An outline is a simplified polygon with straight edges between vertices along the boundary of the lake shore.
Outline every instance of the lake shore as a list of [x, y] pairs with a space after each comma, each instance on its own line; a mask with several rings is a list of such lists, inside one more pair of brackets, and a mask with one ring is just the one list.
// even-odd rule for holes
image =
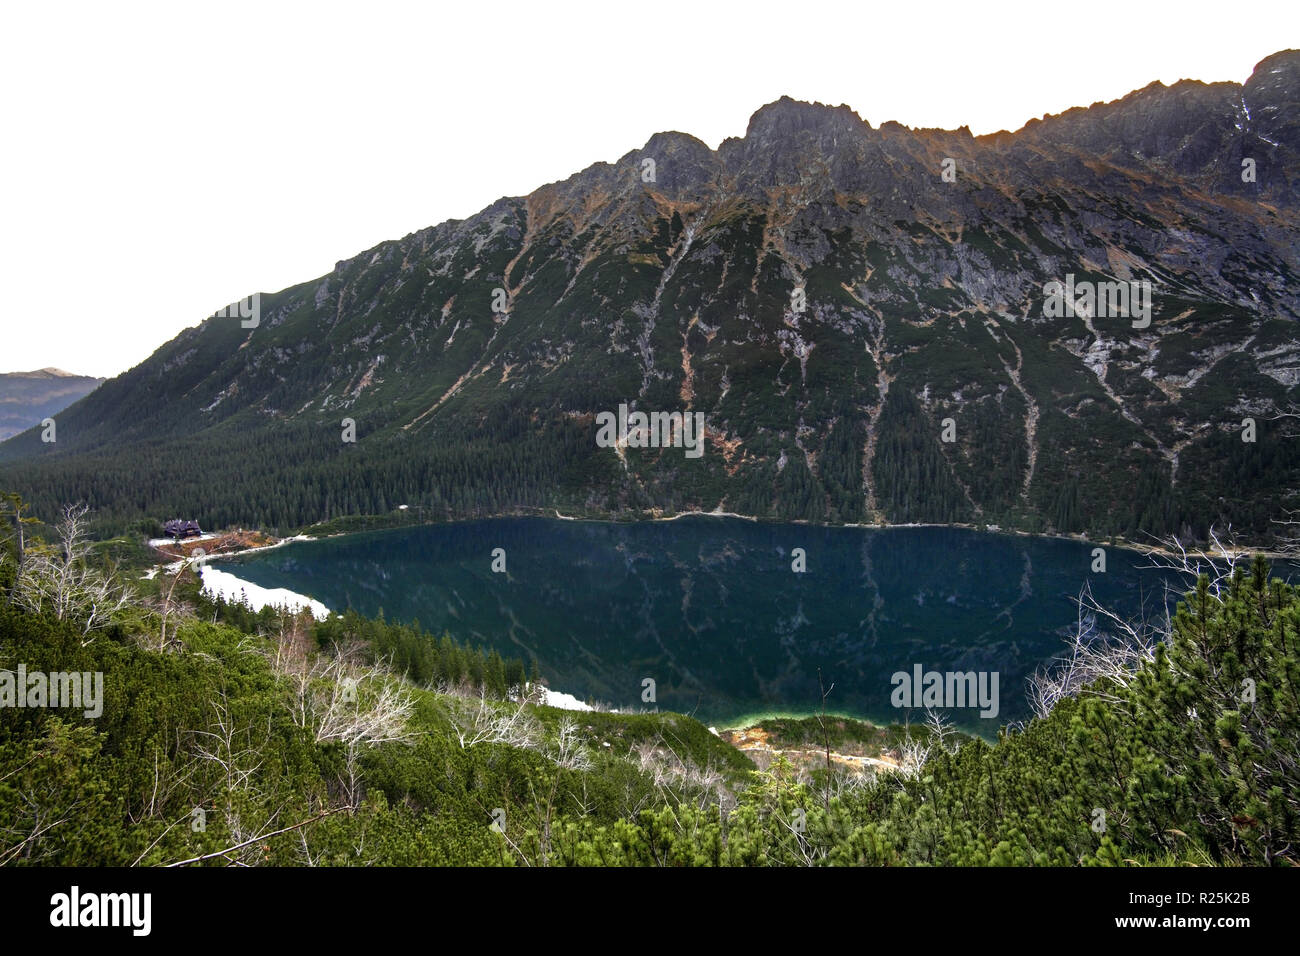
[[[1152, 566], [1179, 564], [1181, 556], [1173, 549], [1138, 545], [1128, 542], [1100, 545], [1081, 535], [1053, 535], [967, 524], [920, 523], [882, 524], [815, 524], [811, 522], [786, 522], [718, 510], [708, 512], [688, 511], [633, 520], [584, 515], [566, 515], [552, 508], [548, 514], [508, 514], [487, 518], [405, 523], [397, 527], [344, 530], [331, 534], [298, 534], [278, 540], [264, 538], [256, 546], [214, 553], [204, 559], [205, 564], [277, 550], [290, 544], [332, 539], [366, 538], [369, 533], [387, 530], [483, 525], [487, 530], [474, 532], [490, 534], [491, 523], [503, 519], [533, 518], [566, 523], [577, 521], [608, 527], [639, 524], [643, 527], [686, 519], [724, 518], [736, 522], [735, 529], [773, 524], [814, 529], [852, 528], [857, 531], [894, 531], [898, 529], [954, 529], [973, 535], [972, 542], [960, 546], [982, 555], [985, 549], [1000, 553], [1021, 546], [1009, 544], [1012, 537], [1028, 541], [1064, 541], [1079, 546], [1097, 546], [1125, 551], [1130, 557], [1124, 559], [1127, 565], [1139, 564], [1131, 556], [1147, 557]], [[238, 566], [219, 571], [214, 568], [200, 569], [206, 590], [234, 601], [245, 595], [254, 610], [269, 606], [310, 607], [318, 618], [330, 614], [327, 605], [300, 590], [313, 590], [305, 581], [295, 582], [267, 580], [266, 584], [285, 583], [289, 588], [264, 588], [242, 578]], [[797, 704], [792, 707], [777, 704], [770, 709], [760, 706], [742, 713], [719, 714], [711, 721], [724, 731], [748, 729], [763, 719], [798, 719], [810, 716], [806, 708]], [[557, 690], [550, 695], [552, 706], [580, 710], [593, 705], [582, 698]], [[991, 538], [980, 541], [980, 535], [999, 535], [1005, 543], [999, 546]], [[1193, 551], [1189, 557], [1204, 564], [1207, 555]], [[865, 713], [850, 718], [867, 723], [875, 723]], [[371, 544], [365, 547], [384, 549], [382, 544]], [[889, 717], [876, 713], [875, 720]]]
[[[821, 528], [849, 528], [869, 530], [886, 530], [904, 528], [953, 528], [977, 532], [1047, 540], [1058, 540], [1089, 544], [1099, 547], [1111, 547], [1144, 554], [1156, 554], [1177, 559], [1183, 555], [1168, 542], [1141, 543], [1116, 537], [1113, 544], [1078, 533], [1058, 533], [1036, 532], [987, 524], [929, 522], [881, 523], [821, 523], [798, 519], [788, 519], [749, 515], [715, 509], [711, 511], [690, 510], [667, 515], [659, 514], [633, 518], [592, 515], [566, 515], [551, 507], [551, 515], [530, 511], [511, 512], [482, 518], [454, 519], [429, 524], [454, 524], [469, 521], [511, 517], [553, 517], [560, 520], [599, 523], [669, 522], [694, 517], [731, 518], [756, 523], [779, 523]], [[1240, 557], [1259, 554], [1271, 560], [1287, 560], [1298, 556], [1268, 547], [1238, 544], [1224, 554], [1213, 553], [1202, 545], [1186, 548], [1187, 557], [1215, 558], [1221, 561], [1225, 556]]]
[[329, 617], [332, 612], [325, 604], [306, 595], [285, 588], [265, 588], [247, 581], [231, 573], [203, 564], [198, 570], [205, 592], [235, 604], [243, 599], [256, 612], [266, 607], [285, 608], [295, 613], [307, 608], [318, 621]]

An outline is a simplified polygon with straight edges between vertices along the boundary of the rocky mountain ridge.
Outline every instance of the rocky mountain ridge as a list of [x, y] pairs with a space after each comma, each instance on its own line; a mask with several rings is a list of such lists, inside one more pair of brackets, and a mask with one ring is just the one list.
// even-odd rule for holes
[[[1294, 505], [1300, 462], [1284, 418], [1300, 399], [1299, 51], [1283, 51], [1262, 61], [1245, 84], [1155, 83], [1121, 99], [1032, 121], [1015, 134], [872, 127], [850, 109], [781, 99], [756, 111], [745, 134], [713, 149], [686, 133], [660, 132], [622, 158], [340, 261], [329, 275], [261, 298], [255, 326], [225, 316], [204, 321], [61, 416], [57, 447], [25, 434], [0, 448], [0, 480], [90, 500], [121, 519], [145, 509], [186, 510], [176, 488], [195, 485], [219, 519], [287, 526], [409, 503], [449, 517], [554, 506], [621, 515], [716, 509], [814, 521], [977, 521], [1035, 530], [1202, 535], [1213, 522], [1266, 534], [1281, 508]], [[709, 452], [694, 462], [672, 448], [598, 447], [594, 418], [625, 403], [646, 411], [705, 412]], [[1048, 283], [1150, 283], [1152, 320], [1141, 328], [1124, 315], [1046, 313]], [[213, 463], [202, 476], [177, 465], [163, 450], [180, 444]], [[243, 479], [291, 486], [254, 499], [234, 490]], [[123, 500], [141, 463], [152, 468], [148, 492]], [[274, 448], [276, 471], [249, 461]]]

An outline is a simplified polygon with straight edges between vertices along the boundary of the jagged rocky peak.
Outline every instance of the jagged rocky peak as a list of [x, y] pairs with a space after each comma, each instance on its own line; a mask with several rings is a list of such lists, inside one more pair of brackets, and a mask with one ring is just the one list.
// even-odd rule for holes
[[[724, 194], [766, 203], [773, 191], [797, 186], [807, 197], [828, 191], [873, 195], [873, 204], [888, 220], [939, 204], [963, 202], [962, 196], [931, 194], [923, 185], [941, 157], [956, 157], [966, 170], [1014, 189], [1025, 184], [1025, 176], [1090, 178], [1098, 173], [1086, 164], [1099, 158], [1124, 168], [1173, 170], [1210, 193], [1256, 194], [1288, 206], [1300, 176], [1286, 155], [1263, 156], [1276, 148], [1300, 149], [1300, 51], [1286, 50], [1263, 59], [1245, 84], [1180, 80], [1168, 86], [1158, 80], [1119, 99], [1030, 120], [1019, 132], [973, 137], [966, 126], [955, 130], [915, 129], [890, 120], [876, 129], [847, 105], [832, 106], [783, 96], [752, 113], [744, 136], [725, 139], [716, 151], [694, 136], [680, 131], [660, 131], [613, 163], [597, 163], [562, 182], [543, 187], [532, 195], [547, 210], [590, 208], [593, 195], [627, 198], [632, 183], [653, 183], [651, 192], [672, 203], [705, 204]], [[1240, 165], [1244, 157], [1262, 158], [1257, 181], [1243, 182]], [[645, 179], [647, 161], [653, 161], [652, 179]]]
[[704, 142], [692, 135], [678, 131], [662, 131], [652, 135], [640, 152], [646, 155], [660, 154], [669, 156], [689, 158], [706, 161], [715, 154]]
[[784, 97], [761, 108], [752, 115], [744, 138], [725, 139], [718, 150], [728, 175], [735, 178], [739, 192], [760, 193], [767, 189], [786, 186], [814, 177], [829, 166], [833, 177], [844, 164], [854, 162], [871, 133], [871, 127], [847, 106], [832, 107], [819, 103], [803, 102]]
[[[1181, 80], [1168, 86], [1156, 81], [1115, 101], [1077, 108], [1029, 122], [1015, 137], [1026, 143], [1064, 153], [1072, 150], [1128, 166], [1143, 166], [1153, 162], [1184, 175], [1209, 192], [1264, 195], [1277, 202], [1294, 202], [1295, 164], [1286, 156], [1264, 156], [1277, 146], [1293, 150], [1300, 146], [1297, 107], [1300, 103], [1300, 51], [1282, 51], [1263, 60], [1245, 84]], [[1249, 157], [1261, 161], [1254, 181], [1242, 181], [1241, 160]]]
[[675, 131], [667, 131], [654, 134], [635, 156], [639, 173], [645, 172], [645, 160], [653, 160], [653, 183], [656, 190], [675, 198], [686, 199], [700, 199], [699, 190], [715, 185], [720, 168], [717, 155], [703, 142], [691, 135]]
[[[1204, 83], [1184, 79], [1170, 86], [1154, 82], [1115, 101], [1076, 108], [1027, 123], [1022, 132], [1028, 138], [1046, 144], [1081, 147], [1095, 154], [1113, 156], [1125, 154], [1147, 157], [1166, 157], [1178, 162], [1180, 153], [1190, 141], [1209, 146], [1204, 140], [1218, 140], [1229, 135], [1233, 129], [1240, 87], [1232, 83]], [[1206, 158], [1198, 148], [1191, 161], [1201, 164]]]
[[716, 153], [695, 137], [676, 131], [655, 133], [641, 150], [629, 154], [619, 161], [620, 168], [630, 159], [639, 164], [649, 157], [657, 161], [656, 182], [661, 192], [679, 198], [698, 198], [695, 191], [714, 184], [723, 169], [769, 186], [792, 174], [797, 178], [799, 164], [814, 158], [829, 158], [847, 149], [850, 153], [872, 128], [847, 105], [832, 106], [795, 100], [787, 95], [758, 109], [751, 117], [744, 137], [725, 139]]
[[1255, 135], [1272, 144], [1300, 150], [1300, 50], [1285, 50], [1274, 54], [1261, 61], [1245, 84], [1242, 92], [1244, 105], [1250, 125]]
[[788, 139], [801, 132], [811, 132], [818, 135], [861, 134], [871, 129], [870, 125], [846, 104], [834, 107], [817, 102], [798, 101], [788, 96], [783, 96], [778, 100], [763, 106], [751, 116], [745, 136], [746, 141], [756, 140], [768, 143], [773, 140]]

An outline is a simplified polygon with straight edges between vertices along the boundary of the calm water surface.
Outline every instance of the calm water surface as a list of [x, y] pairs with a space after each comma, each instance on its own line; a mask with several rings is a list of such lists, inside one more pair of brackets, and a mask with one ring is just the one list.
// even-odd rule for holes
[[[367, 533], [294, 544], [232, 562], [228, 569], [252, 583], [304, 592], [329, 606], [409, 622], [527, 660], [535, 657], [551, 687], [615, 706], [642, 706], [643, 679], [654, 679], [658, 708], [693, 713], [705, 722], [725, 724], [766, 713], [812, 713], [820, 703], [818, 668], [829, 687], [828, 709], [880, 722], [901, 721], [907, 714], [891, 705], [891, 674], [902, 670], [998, 672], [1001, 709], [996, 719], [980, 719], [974, 709], [948, 712], [958, 727], [995, 735], [997, 725], [1027, 716], [1024, 682], [1037, 666], [1059, 654], [1078, 617], [1073, 600], [1088, 581], [1096, 598], [1126, 614], [1162, 613], [1170, 577], [1133, 552], [1108, 547], [1106, 573], [1091, 573], [1092, 544], [943, 528], [821, 528], [699, 516], [669, 522], [609, 523], [537, 518], [510, 518]], [[492, 573], [492, 552], [504, 548], [507, 573]], [[795, 547], [806, 552], [806, 573], [791, 570]]]

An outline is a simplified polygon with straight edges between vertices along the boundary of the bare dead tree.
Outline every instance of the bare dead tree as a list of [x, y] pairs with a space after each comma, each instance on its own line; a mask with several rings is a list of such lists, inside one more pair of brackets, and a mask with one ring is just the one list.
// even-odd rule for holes
[[[194, 749], [199, 759], [215, 766], [219, 770], [218, 779], [228, 799], [235, 794], [253, 789], [252, 783], [263, 762], [259, 749], [252, 741], [251, 725], [239, 729], [230, 711], [227, 692], [224, 687], [211, 703], [215, 714], [211, 729], [193, 731], [194, 735], [204, 741]], [[236, 812], [233, 806], [228, 806], [228, 814], [233, 816]], [[233, 825], [230, 832], [236, 833], [240, 827]]]
[[831, 800], [847, 795], [858, 793], [870, 787], [877, 780], [877, 773], [874, 768], [864, 765], [860, 771], [852, 772], [840, 772], [835, 775], [831, 787]]
[[557, 741], [551, 758], [556, 765], [570, 770], [585, 771], [592, 769], [593, 763], [579, 734], [576, 721], [570, 715], [561, 719], [557, 733]]
[[59, 544], [57, 548], [44, 547], [27, 552], [14, 585], [13, 602], [24, 610], [38, 614], [49, 610], [57, 619], [76, 622], [81, 628], [83, 647], [93, 640], [93, 632], [107, 626], [116, 614], [132, 603], [133, 595], [129, 587], [118, 582], [112, 569], [105, 573], [91, 562], [86, 525], [87, 505], [65, 505], [58, 526]]
[[408, 720], [414, 709], [414, 699], [397, 678], [378, 665], [366, 665], [345, 657], [318, 656], [309, 660], [290, 649], [291, 642], [302, 639], [297, 635], [281, 642], [273, 654], [272, 665], [277, 675], [288, 680], [291, 694], [290, 709], [294, 722], [311, 733], [318, 744], [336, 740], [347, 746], [368, 746], [409, 740]]
[[315, 816], [292, 826], [275, 829], [283, 808], [272, 809], [265, 805], [265, 798], [256, 781], [265, 759], [264, 751], [271, 734], [270, 723], [257, 734], [254, 724], [238, 725], [232, 714], [227, 690], [223, 685], [212, 701], [214, 717], [209, 730], [193, 732], [203, 742], [194, 750], [201, 763], [216, 770], [216, 782], [219, 793], [217, 809], [233, 843], [224, 849], [167, 865], [178, 866], [223, 856], [234, 866], [252, 866], [265, 861], [270, 849], [262, 845], [260, 854], [254, 849], [272, 837], [293, 830], [348, 807], [324, 808]]
[[168, 637], [168, 621], [174, 615], [181, 616], [185, 614], [186, 608], [174, 599], [175, 589], [187, 571], [201, 567], [207, 559], [229, 551], [229, 547], [224, 545], [209, 553], [202, 548], [198, 548], [181, 558], [176, 564], [176, 570], [166, 593], [161, 599], [160, 604], [161, 624], [159, 634], [158, 643], [150, 648], [161, 652], [177, 645], [175, 639]]
[[305, 694], [310, 685], [313, 659], [313, 643], [303, 615], [310, 615], [309, 610], [299, 614], [282, 615], [279, 620], [279, 628], [274, 637], [274, 644], [267, 656], [273, 673], [294, 685], [296, 702], [294, 709], [298, 716], [297, 722], [299, 726], [306, 726], [305, 705]]
[[219, 857], [223, 857], [231, 861], [232, 865], [248, 865], [232, 855], [277, 836], [300, 829], [347, 808], [325, 808], [313, 816], [297, 823], [268, 832], [261, 833], [243, 840], [225, 848], [195, 857], [167, 864], [168, 868], [184, 866]]
[[900, 754], [898, 774], [902, 779], [910, 779], [918, 777], [930, 755], [931, 743], [927, 740], [919, 740], [909, 734], [904, 739], [900, 745]]
[[1137, 617], [1128, 618], [1099, 603], [1086, 583], [1076, 601], [1078, 616], [1067, 650], [1050, 664], [1037, 669], [1027, 682], [1030, 707], [1036, 717], [1046, 717], [1062, 698], [1078, 696], [1087, 687], [1091, 694], [1111, 701], [1119, 699], [1111, 690], [1127, 687], [1138, 670], [1155, 659], [1156, 645], [1167, 641], [1172, 633], [1172, 607], [1189, 591], [1195, 589], [1202, 575], [1207, 578], [1210, 597], [1222, 604], [1233, 575], [1248, 562], [1249, 553], [1238, 547], [1230, 526], [1223, 533], [1214, 528], [1209, 529], [1210, 548], [1187, 548], [1175, 535], [1163, 540], [1159, 546], [1143, 550], [1150, 568], [1172, 573], [1182, 586], [1167, 583], [1160, 611], [1151, 614], [1145, 607]]
[[0, 867], [20, 858], [33, 862], [52, 859], [57, 851], [45, 840], [50, 831], [74, 821], [81, 799], [74, 799], [69, 806], [59, 809], [64, 783], [59, 777], [28, 779], [25, 771], [44, 760], [59, 746], [52, 734], [47, 739], [47, 749], [0, 775], [0, 784], [14, 777], [19, 778], [6, 786], [14, 794], [14, 812], [10, 824], [0, 827], [0, 837], [6, 842], [13, 840], [18, 841], [0, 849]]
[[1285, 411], [1281, 411], [1267, 420], [1272, 421], [1281, 421], [1285, 422], [1280, 431], [1281, 436], [1291, 438], [1300, 437], [1300, 407], [1295, 403], [1289, 403]]
[[950, 753], [957, 749], [957, 735], [955, 729], [947, 716], [940, 711], [927, 708], [926, 713], [927, 717], [926, 724], [931, 733], [931, 737], [936, 747]]
[[542, 737], [540, 724], [529, 711], [527, 700], [518, 701], [512, 709], [504, 711], [488, 702], [485, 694], [481, 694], [476, 707], [470, 708], [453, 707], [449, 714], [457, 740], [462, 750], [484, 743], [500, 743], [523, 749], [538, 749]]
[[1246, 566], [1250, 557], [1248, 552], [1238, 547], [1230, 524], [1222, 533], [1211, 527], [1208, 533], [1211, 545], [1209, 549], [1188, 548], [1174, 535], [1160, 541], [1161, 547], [1146, 548], [1143, 552], [1148, 561], [1148, 567], [1173, 573], [1185, 582], [1174, 598], [1181, 598], [1182, 594], [1194, 589], [1201, 574], [1208, 575], [1210, 582], [1210, 594], [1221, 604], [1223, 591], [1239, 566]]
[[338, 742], [343, 746], [344, 768], [337, 782], [341, 804], [355, 810], [361, 806], [365, 792], [360, 756], [368, 748], [387, 743], [408, 743], [415, 737], [408, 724], [416, 701], [403, 682], [386, 668], [384, 662], [367, 664], [362, 649], [356, 642], [333, 646], [331, 654], [313, 653], [306, 621], [311, 612], [282, 615], [274, 646], [264, 653], [274, 673], [288, 690], [287, 706], [294, 724], [310, 733], [317, 743]]
[[818, 670], [819, 688], [821, 692], [821, 710], [819, 716], [819, 724], [822, 732], [825, 751], [825, 759], [827, 782], [824, 791], [824, 807], [829, 812], [830, 791], [829, 793], [830, 780], [833, 775], [831, 757], [829, 732], [826, 723], [826, 704], [829, 694], [834, 688], [834, 682], [829, 689], [824, 686], [821, 669], [819, 666]]
[[26, 793], [18, 795], [24, 804], [28, 806], [32, 814], [34, 822], [30, 831], [16, 844], [0, 852], [0, 865], [6, 865], [13, 860], [20, 857], [33, 861], [37, 861], [51, 857], [51, 850], [34, 856], [31, 851], [33, 847], [40, 846], [42, 838], [52, 829], [66, 823], [72, 818], [70, 814], [57, 819], [47, 819], [39, 802], [32, 800]]
[[1168, 638], [1171, 626], [1167, 601], [1161, 616], [1153, 617], [1145, 614], [1131, 621], [1102, 605], [1092, 594], [1090, 585], [1085, 584], [1076, 600], [1078, 618], [1066, 651], [1048, 665], [1039, 667], [1028, 681], [1028, 696], [1032, 712], [1039, 718], [1045, 718], [1062, 698], [1077, 696], [1086, 687], [1093, 685], [1092, 693], [1107, 699], [1116, 699], [1107, 689], [1126, 687], [1141, 666], [1155, 659], [1155, 646]]
[[640, 770], [650, 776], [653, 790], [663, 804], [678, 805], [688, 802], [702, 810], [711, 805], [717, 806], [723, 813], [727, 812], [737, 804], [736, 796], [727, 783], [725, 777], [711, 762], [702, 767], [674, 749], [661, 733], [654, 739], [642, 740], [632, 747], [630, 754], [635, 754]]
[[1277, 535], [1277, 550], [1282, 554], [1294, 560], [1300, 560], [1300, 510], [1284, 509], [1285, 518], [1277, 519], [1270, 519], [1272, 523], [1286, 529]]

